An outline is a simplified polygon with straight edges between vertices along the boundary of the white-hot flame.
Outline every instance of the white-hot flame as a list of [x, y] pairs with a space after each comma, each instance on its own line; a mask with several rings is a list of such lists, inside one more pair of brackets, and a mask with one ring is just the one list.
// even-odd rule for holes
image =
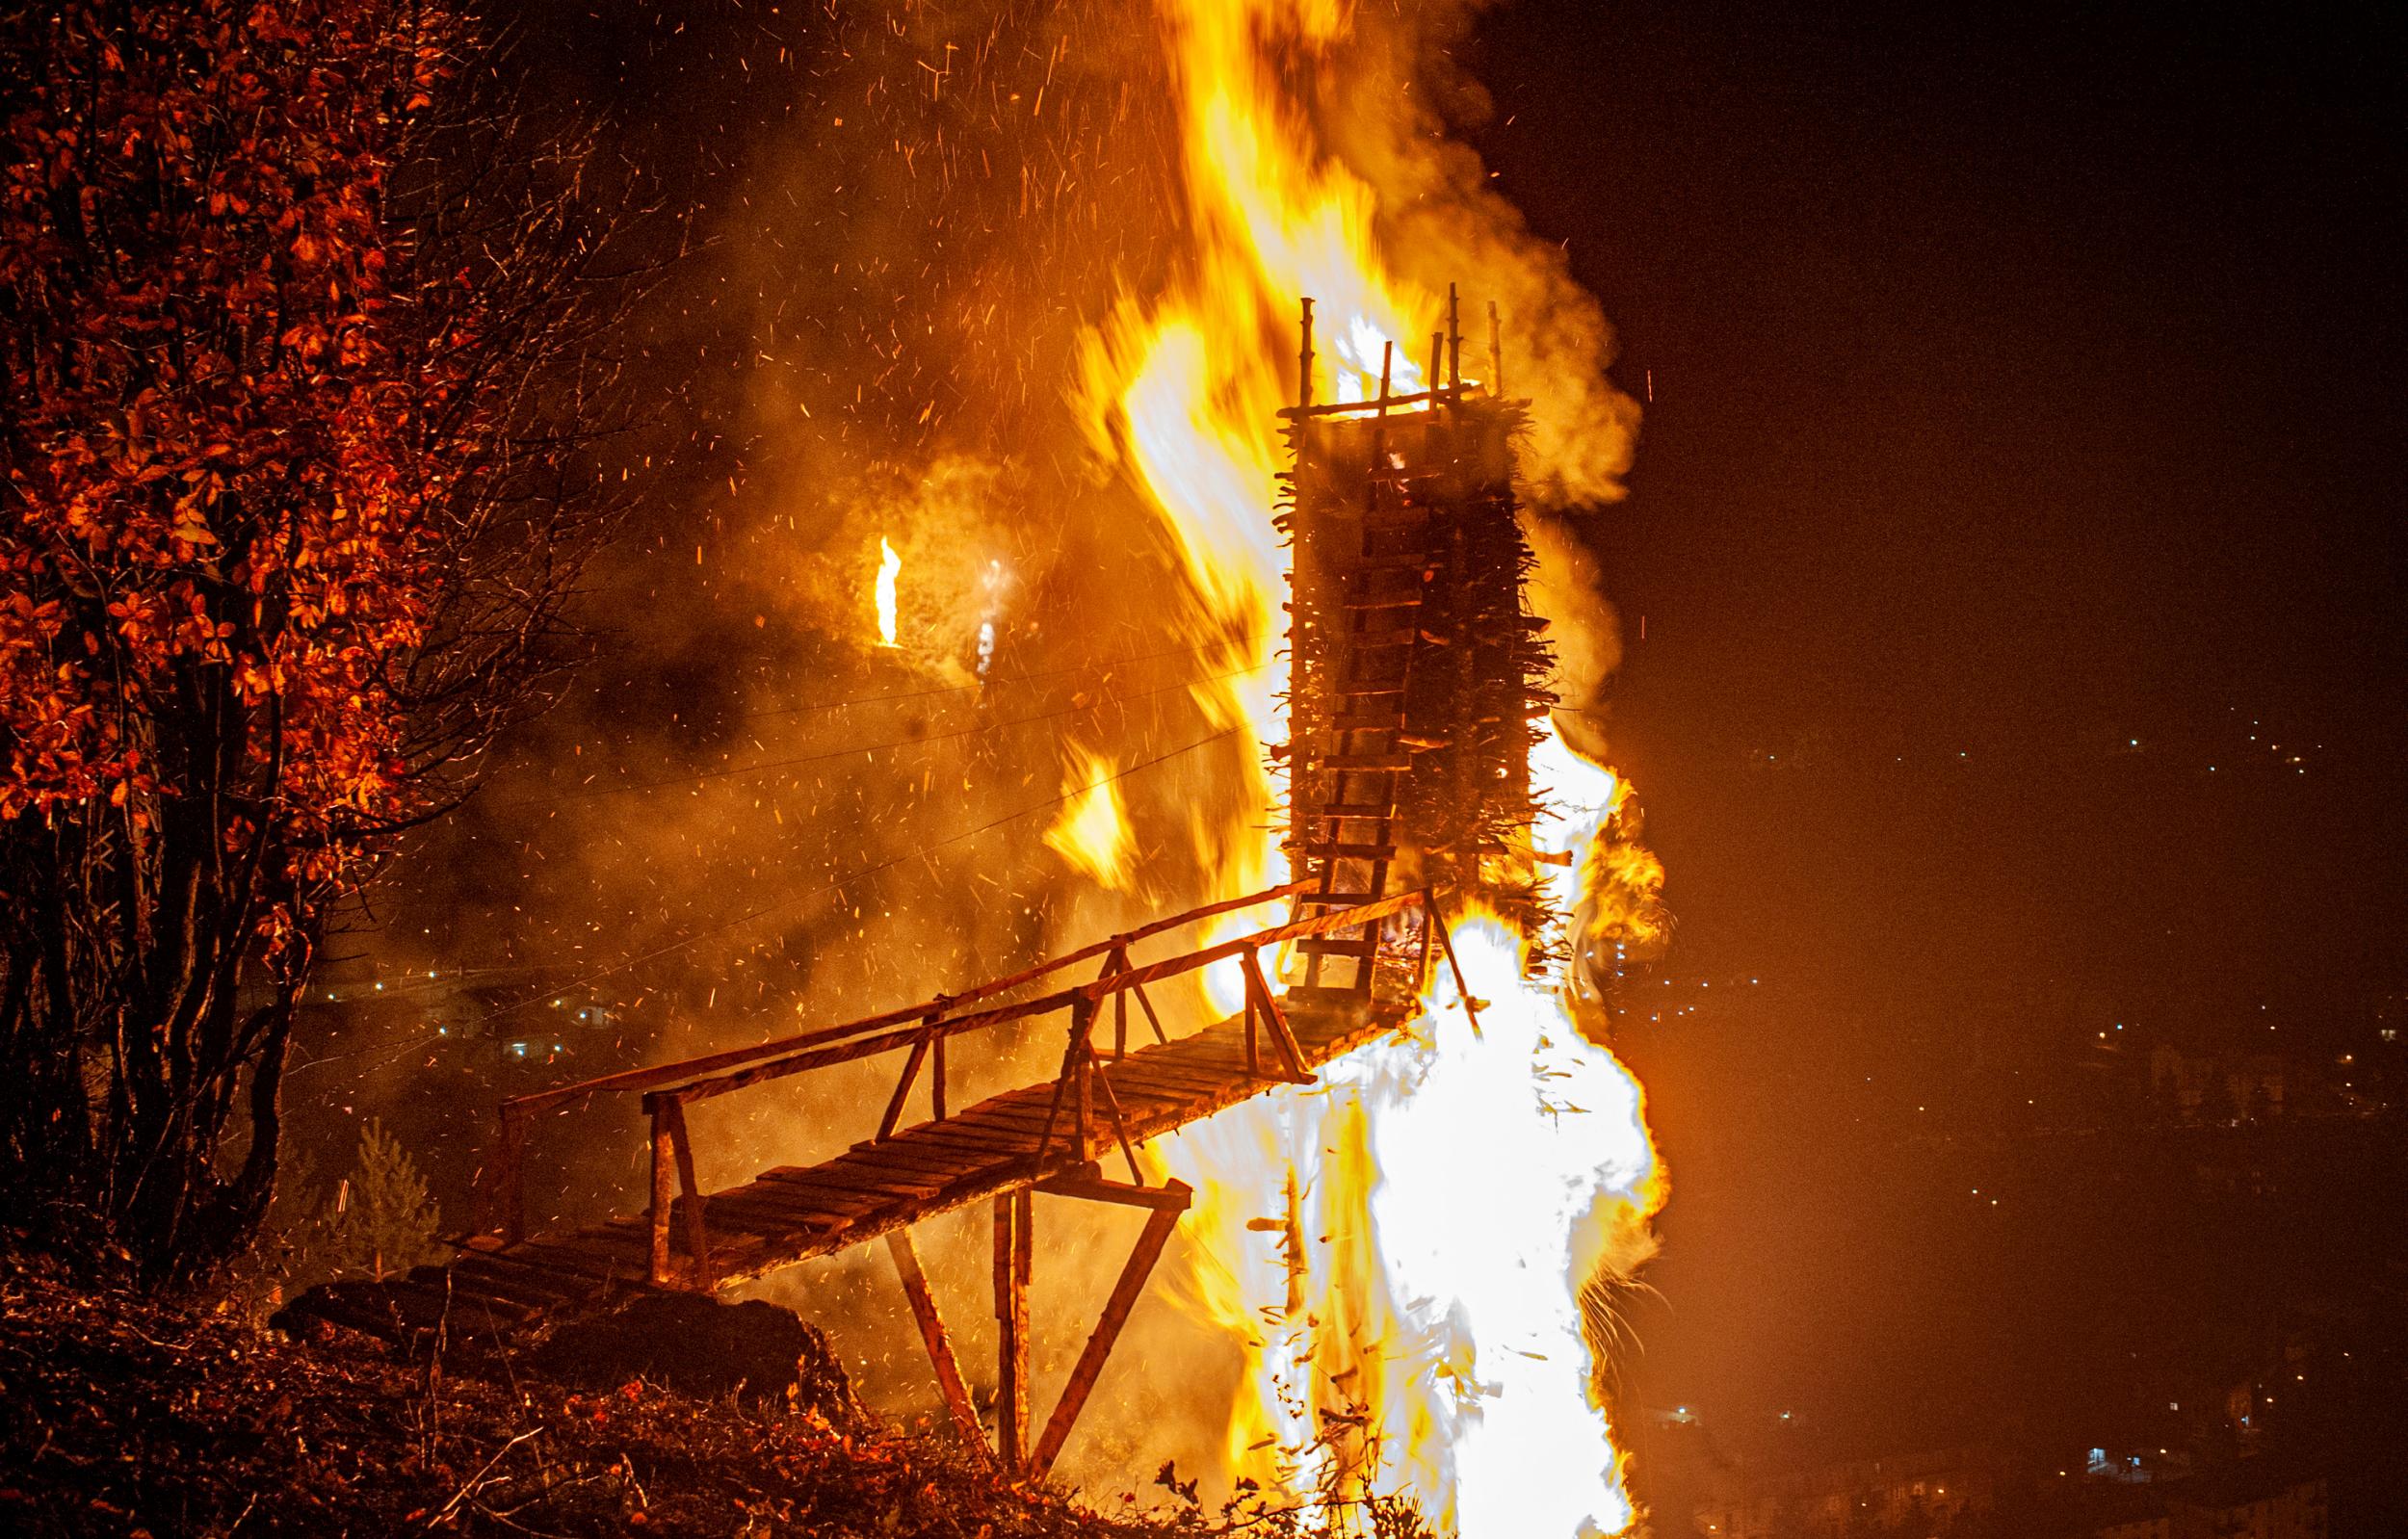
[[874, 595], [880, 647], [897, 646], [898, 603], [897, 586], [903, 561], [887, 538], [880, 536], [880, 562], [875, 581]]
[[[1198, 1188], [1189, 1221], [1187, 1292], [1244, 1348], [1247, 1370], [1229, 1422], [1224, 1471], [1297, 1496], [1402, 1493], [1461, 1535], [1551, 1539], [1623, 1531], [1632, 1514], [1583, 1321], [1582, 1292], [1593, 1277], [1637, 1265], [1663, 1190], [1636, 1082], [1610, 1054], [1583, 1037], [1557, 981], [1525, 978], [1519, 938], [1478, 917], [1458, 926], [1460, 958], [1480, 1009], [1479, 1029], [1452, 984], [1436, 990], [1417, 1029], [1331, 1064], [1319, 1086], [1263, 1096], [1164, 1141], [1163, 1160]], [[1274, 657], [1288, 557], [1271, 520], [1286, 455], [1277, 414], [1295, 396], [1296, 300], [1320, 301], [1311, 390], [1316, 401], [1369, 399], [1386, 377], [1398, 395], [1426, 388], [1426, 348], [1444, 302], [1392, 272], [1374, 238], [1374, 195], [1362, 178], [1322, 153], [1286, 82], [1325, 67], [1353, 13], [1342, 0], [1160, 0], [1177, 108], [1191, 260], [1164, 292], [1128, 300], [1086, 346], [1081, 389], [1091, 446], [1149, 494], [1186, 564], [1203, 634], [1245, 671], [1194, 691], [1207, 716], [1268, 743], [1287, 737]], [[1251, 828], [1271, 807], [1268, 779], [1249, 769], [1252, 819], [1199, 812], [1191, 837], [1226, 895], [1285, 875], [1277, 848]], [[1617, 778], [1551, 742], [1538, 777], [1579, 815], [1532, 832], [1542, 853], [1588, 851], [1623, 795]], [[1568, 911], [1581, 896], [1580, 874], [1542, 863], [1550, 897]], [[1237, 1004], [1230, 978], [1206, 984], [1224, 1010]], [[1227, 932], [1261, 922], [1233, 915]]]
[[[1165, 1162], [1200, 1188], [1193, 1232], [1202, 1274], [1191, 1281], [1205, 1314], [1249, 1343], [1248, 1374], [1231, 1422], [1227, 1453], [1233, 1473], [1292, 1492], [1406, 1494], [1445, 1528], [1470, 1538], [1621, 1533], [1633, 1516], [1584, 1317], [1583, 1291], [1599, 1276], [1624, 1277], [1653, 1252], [1649, 1222], [1666, 1196], [1636, 1080], [1610, 1052], [1583, 1036], [1559, 979], [1525, 976], [1522, 939], [1497, 918], [1477, 912], [1453, 924], [1453, 945], [1476, 1004], [1477, 1024], [1442, 961], [1423, 1018], [1409, 1034], [1360, 1050], [1323, 1070], [1325, 1087], [1258, 1098], [1169, 1141]], [[1624, 783], [1557, 745], [1548, 750], [1558, 812], [1548, 845], [1585, 852], [1608, 833]], [[1286, 1223], [1290, 1173], [1298, 1197]]]

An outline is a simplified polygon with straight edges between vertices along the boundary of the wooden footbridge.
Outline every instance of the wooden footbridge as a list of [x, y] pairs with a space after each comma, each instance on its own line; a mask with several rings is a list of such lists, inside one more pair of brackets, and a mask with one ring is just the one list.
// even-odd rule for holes
[[[1421, 890], [1334, 906], [1316, 879], [1175, 915], [956, 995], [773, 1042], [594, 1078], [502, 1102], [500, 1142], [480, 1177], [494, 1228], [465, 1241], [458, 1259], [391, 1283], [323, 1288], [296, 1302], [292, 1313], [398, 1340], [449, 1323], [509, 1336], [605, 1308], [642, 1289], [710, 1291], [862, 1242], [886, 1240], [955, 1424], [978, 1448], [987, 1441], [909, 1233], [916, 1222], [982, 1201], [993, 1204], [995, 1307], [1000, 1328], [995, 1455], [1004, 1469], [1039, 1477], [1053, 1466], [1191, 1192], [1178, 1180], [1147, 1185], [1136, 1146], [1282, 1084], [1315, 1083], [1315, 1070], [1402, 1023], [1416, 1007], [1436, 946], [1453, 962], [1430, 895]], [[694, 1103], [884, 1054], [903, 1062], [874, 1135], [822, 1164], [777, 1168], [723, 1192], [700, 1191], [685, 1109]], [[1033, 1266], [1032, 1202], [1036, 1193], [1135, 1206], [1149, 1216], [1041, 1436], [1030, 1444], [1028, 1291]], [[543, 1120], [608, 1095], [640, 1095], [651, 1131], [651, 1198], [645, 1213], [564, 1233], [528, 1233], [521, 1191], [525, 1156]], [[947, 1044], [968, 1033], [1051, 1015], [1067, 1017], [1060, 1067], [1054, 1079], [955, 1109], [948, 1105]], [[1246, 1003], [1241, 1014], [1185, 1037], [1168, 1035], [1146, 987], [1228, 961], [1243, 971]], [[1132, 953], [1143, 942], [1202, 920], [1298, 898], [1324, 910], [1219, 943], [1142, 964]], [[1272, 948], [1370, 958], [1349, 987], [1273, 990], [1262, 954]], [[1081, 964], [1101, 961], [1095, 978], [1009, 1003], [992, 1004]], [[1155, 1040], [1131, 1047], [1131, 1001]], [[929, 1115], [905, 1115], [924, 1084]], [[1125, 1162], [1125, 1182], [1105, 1172]]]
[[[1279, 525], [1295, 545], [1291, 623], [1291, 853], [1307, 879], [1168, 918], [956, 995], [778, 1041], [593, 1079], [502, 1103], [499, 1144], [481, 1171], [490, 1224], [455, 1262], [392, 1284], [332, 1286], [298, 1301], [291, 1311], [396, 1338], [483, 1321], [495, 1337], [591, 1311], [633, 1290], [711, 1291], [862, 1242], [886, 1240], [955, 1422], [977, 1447], [988, 1446], [909, 1233], [916, 1222], [982, 1201], [993, 1205], [995, 1310], [1000, 1323], [994, 1453], [1007, 1471], [1040, 1475], [1052, 1466], [1191, 1193], [1177, 1181], [1147, 1185], [1136, 1146], [1281, 1084], [1312, 1083], [1318, 1068], [1404, 1022], [1422, 996], [1436, 947], [1454, 965], [1429, 888], [1388, 894], [1396, 861], [1493, 901], [1519, 889], [1485, 868], [1530, 859], [1529, 719], [1551, 706], [1539, 620], [1523, 613], [1521, 577], [1531, 561], [1514, 512], [1510, 442], [1524, 406], [1496, 394], [1504, 364], [1491, 306], [1491, 385], [1466, 387], [1453, 290], [1444, 332], [1432, 334], [1426, 391], [1392, 394], [1393, 344], [1384, 353], [1375, 399], [1314, 404], [1313, 302], [1301, 303], [1298, 404], [1281, 412], [1295, 457]], [[690, 1104], [886, 1054], [903, 1062], [874, 1135], [822, 1164], [776, 1168], [724, 1192], [700, 1191], [687, 1118]], [[1027, 1291], [1033, 1263], [1032, 1202], [1035, 1193], [1138, 1206], [1148, 1219], [1041, 1435], [1030, 1444]], [[529, 1141], [548, 1117], [608, 1095], [639, 1095], [650, 1128], [651, 1195], [645, 1213], [567, 1233], [528, 1233], [520, 1186]], [[955, 1110], [948, 1103], [948, 1045], [968, 1033], [1059, 1014], [1067, 1024], [1056, 1077]], [[1172, 1040], [1146, 988], [1224, 962], [1243, 973], [1246, 1005], [1237, 1017]], [[1165, 958], [1139, 963], [1133, 949], [1186, 926], [1283, 900], [1289, 922]], [[1300, 985], [1275, 991], [1272, 950], [1300, 957]], [[1071, 967], [1099, 962], [1095, 978], [1022, 998]], [[1132, 1001], [1155, 1040], [1130, 1048]], [[924, 1084], [929, 1115], [905, 1116]], [[1117, 1156], [1129, 1179], [1105, 1174]]]

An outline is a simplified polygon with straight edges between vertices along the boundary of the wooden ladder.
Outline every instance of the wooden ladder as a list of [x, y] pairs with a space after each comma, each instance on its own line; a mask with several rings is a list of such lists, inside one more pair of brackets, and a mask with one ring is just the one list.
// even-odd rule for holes
[[[1396, 851], [1394, 827], [1400, 778], [1412, 766], [1412, 744], [1404, 741], [1407, 692], [1424, 638], [1419, 621], [1432, 561], [1426, 539], [1434, 515], [1404, 501], [1405, 479], [1388, 464], [1387, 429], [1393, 343], [1383, 354], [1380, 392], [1356, 561], [1345, 572], [1341, 606], [1347, 614], [1347, 664], [1335, 688], [1339, 708], [1329, 719], [1335, 746], [1309, 767], [1324, 775], [1317, 836], [1296, 845], [1296, 853], [1318, 863], [1318, 884], [1294, 900], [1295, 916], [1371, 903], [1381, 898]], [[1304, 981], [1291, 991], [1300, 997], [1367, 998], [1372, 988], [1384, 922], [1374, 919], [1356, 932], [1299, 940], [1296, 952], [1306, 958]], [[1343, 985], [1323, 985], [1322, 967], [1334, 958], [1352, 962], [1354, 976]]]

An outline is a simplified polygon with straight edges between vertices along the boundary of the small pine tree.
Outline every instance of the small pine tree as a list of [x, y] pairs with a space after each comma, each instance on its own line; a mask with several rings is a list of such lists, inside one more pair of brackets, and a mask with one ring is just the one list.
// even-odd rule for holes
[[440, 1213], [407, 1151], [372, 1117], [362, 1125], [356, 1171], [331, 1196], [323, 1224], [329, 1239], [324, 1255], [332, 1278], [381, 1280], [441, 1258], [444, 1248], [439, 1241]]
[[228, 1266], [216, 1307], [245, 1317], [263, 1327], [293, 1293], [324, 1279], [323, 1248], [326, 1240], [326, 1217], [332, 1206], [321, 1199], [323, 1188], [315, 1179], [315, 1163], [306, 1150], [294, 1150], [280, 1160], [275, 1187], [259, 1232], [249, 1248]]

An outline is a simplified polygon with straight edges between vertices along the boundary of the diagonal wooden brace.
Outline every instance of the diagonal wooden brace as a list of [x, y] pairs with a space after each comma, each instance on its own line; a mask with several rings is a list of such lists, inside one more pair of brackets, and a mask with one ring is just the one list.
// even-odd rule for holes
[[1259, 1010], [1261, 1019], [1281, 1057], [1286, 1060], [1288, 1073], [1297, 1083], [1313, 1083], [1313, 1076], [1303, 1061], [1302, 1052], [1281, 1007], [1269, 989], [1256, 952], [1246, 952], [1243, 956], [1246, 993], [1250, 1009]]
[[891, 1137], [900, 1120], [909, 1092], [930, 1051], [930, 1042], [924, 1038], [912, 1044], [875, 1137], [880, 1141]]
[[905, 1295], [926, 1344], [938, 1384], [952, 1418], [963, 1440], [990, 1459], [991, 1452], [954, 1351], [931, 1289], [917, 1255], [907, 1225], [890, 1231], [886, 1237]]
[[1165, 1203], [1151, 1212], [1132, 1252], [1025, 1468], [1029, 1478], [1041, 1478], [1051, 1470], [1094, 1388], [1128, 1317], [1191, 1195], [1191, 1188], [1173, 1179], [1161, 1189], [1166, 1197], [1176, 1197], [1177, 1207]]

